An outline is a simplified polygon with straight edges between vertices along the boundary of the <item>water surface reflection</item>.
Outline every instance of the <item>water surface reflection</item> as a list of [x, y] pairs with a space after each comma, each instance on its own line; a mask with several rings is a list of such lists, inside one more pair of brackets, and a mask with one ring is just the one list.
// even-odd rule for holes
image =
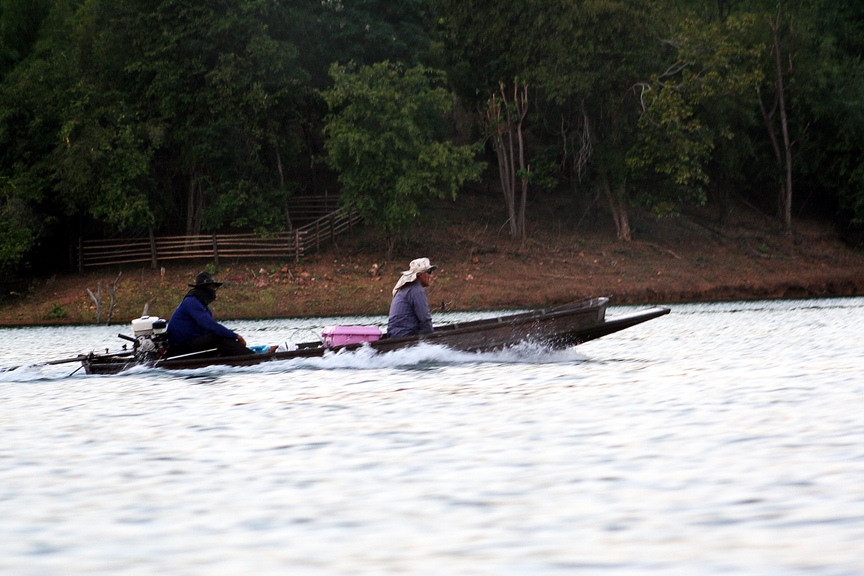
[[[671, 315], [568, 351], [552, 353], [530, 348], [479, 356], [426, 347], [383, 355], [340, 355], [239, 369], [214, 368], [179, 373], [142, 370], [118, 376], [69, 375], [71, 366], [32, 368], [0, 375], [0, 573], [7, 574], [443, 574], [721, 574], [856, 574], [864, 572], [859, 547], [864, 538], [864, 449], [861, 444], [864, 355], [857, 327], [864, 321], [864, 299], [675, 305]], [[81, 342], [114, 344], [119, 327], [4, 329], [0, 366], [22, 363], [31, 352], [59, 358], [81, 352]], [[346, 319], [231, 323], [256, 342], [314, 338], [320, 328]], [[610, 308], [610, 316], [631, 312], [631, 308]]]

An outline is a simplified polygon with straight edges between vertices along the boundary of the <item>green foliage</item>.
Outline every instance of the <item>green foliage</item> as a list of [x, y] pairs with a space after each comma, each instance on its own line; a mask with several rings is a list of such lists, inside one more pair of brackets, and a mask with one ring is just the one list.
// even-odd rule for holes
[[387, 61], [399, 62], [411, 66], [419, 64], [427, 53], [431, 41], [427, 30], [430, 26], [426, 0], [403, 0], [396, 2], [389, 0], [365, 0], [361, 2], [341, 0], [322, 0], [312, 4], [310, 11], [315, 20], [305, 32], [309, 40], [302, 45], [312, 49], [315, 53], [303, 55], [303, 60], [311, 70], [322, 65], [324, 74], [318, 75], [322, 80], [327, 78], [327, 69], [331, 63], [351, 61], [359, 65], [367, 65]]
[[26, 203], [13, 193], [12, 183], [0, 181], [0, 271], [7, 269], [13, 269], [27, 252], [34, 246], [39, 229], [39, 223]]
[[[501, 81], [529, 83], [533, 95], [524, 133], [532, 186], [557, 187], [572, 176], [580, 193], [615, 190], [625, 211], [628, 202], [640, 201], [659, 214], [673, 214], [732, 190], [756, 199], [776, 196], [777, 162], [761, 116], [756, 85], [769, 107], [774, 83], [768, 22], [782, 7], [784, 64], [795, 183], [803, 198], [796, 211], [811, 205], [838, 206], [856, 222], [864, 222], [864, 9], [861, 2], [748, 0], [552, 0], [543, 2], [460, 0], [296, 0], [288, 3], [269, 0], [0, 0], [0, 266], [10, 269], [46, 260], [48, 236], [73, 243], [82, 227], [93, 225], [100, 231], [182, 233], [233, 227], [267, 232], [285, 227], [285, 203], [293, 193], [318, 191], [322, 183], [321, 143], [326, 94], [331, 105], [326, 146], [350, 200], [391, 239], [419, 216], [424, 198], [453, 195], [462, 183], [478, 174], [471, 149], [452, 145], [440, 120], [453, 103], [445, 84], [462, 95], [461, 110], [480, 110]], [[475, 128], [466, 114], [459, 129], [463, 135]], [[358, 66], [336, 67], [329, 77], [330, 64], [352, 61]], [[442, 74], [416, 65], [447, 69], [446, 83]]]
[[46, 319], [61, 319], [66, 318], [68, 314], [65, 308], [61, 305], [57, 303], [52, 303], [51, 308], [46, 315]]
[[98, 119], [70, 119], [62, 128], [60, 134], [67, 146], [55, 150], [58, 181], [55, 188], [70, 204], [88, 206], [91, 214], [121, 231], [128, 230], [137, 231], [156, 222], [145, 191], [153, 185], [150, 167], [152, 151], [146, 147], [136, 125], [130, 123], [120, 114], [109, 119], [107, 114], [100, 114]]
[[0, 80], [18, 63], [25, 59], [32, 51], [38, 37], [39, 30], [49, 13], [51, 6], [54, 2], [50, 0], [0, 0]]
[[386, 62], [364, 67], [333, 65], [331, 71], [335, 86], [324, 95], [332, 111], [325, 127], [328, 164], [337, 172], [344, 187], [343, 196], [346, 203], [355, 205], [367, 220], [383, 232], [391, 242], [398, 233], [406, 229], [420, 214], [422, 202], [431, 197], [453, 196], [465, 181], [478, 179], [482, 166], [474, 160], [477, 149], [472, 146], [457, 146], [444, 139], [442, 116], [450, 110], [453, 99], [443, 86], [443, 73], [419, 66], [406, 69], [398, 65]]
[[532, 112], [542, 115], [528, 124], [546, 128], [546, 134], [535, 129], [532, 135], [541, 140], [533, 143], [535, 149], [557, 148], [559, 166], [571, 166], [578, 179], [601, 180], [619, 190], [629, 175], [623, 158], [637, 133], [640, 106], [638, 90], [633, 90], [661, 65], [664, 54], [670, 51], [660, 40], [669, 26], [665, 20], [672, 4], [657, 0], [638, 0], [623, 2], [613, 0], [559, 1], [539, 3], [499, 2], [491, 6], [478, 0], [439, 0], [435, 3], [443, 12], [441, 23], [454, 70], [465, 85], [464, 93], [489, 94], [497, 82], [518, 77], [533, 86], [536, 92]]
[[[164, 0], [143, 5], [136, 0], [51, 1], [51, 12], [38, 23], [39, 36], [0, 84], [0, 175], [8, 184], [5, 196], [35, 215], [34, 222], [77, 222], [86, 217], [117, 231], [140, 232], [148, 228], [184, 225], [189, 232], [232, 225], [259, 228], [281, 228], [284, 199], [299, 185], [293, 176], [302, 134], [292, 129], [301, 100], [298, 88], [306, 82], [305, 73], [293, 66], [298, 51], [268, 25], [277, 6], [263, 0], [192, 3]], [[30, 225], [28, 243], [16, 242], [8, 254], [20, 261], [34, 245], [47, 228]], [[14, 0], [0, 4], [5, 10]]]
[[685, 205], [703, 205], [707, 200], [706, 187], [711, 180], [709, 172], [712, 154], [718, 146], [723, 146], [736, 137], [736, 129], [741, 119], [741, 108], [747, 108], [763, 75], [758, 62], [765, 46], [752, 41], [755, 20], [751, 15], [741, 18], [730, 17], [721, 22], [686, 18], [679, 25], [673, 40], [676, 49], [675, 58], [662, 73], [656, 73], [640, 87], [643, 112], [639, 120], [639, 130], [635, 144], [628, 152], [626, 160], [628, 167], [642, 180], [651, 181], [654, 173], [661, 176], [649, 194], [641, 194], [641, 200], [659, 216], [674, 215]]
[[540, 13], [530, 45], [532, 55], [531, 66], [526, 73], [556, 107], [562, 119], [560, 125], [566, 130], [563, 142], [578, 142], [578, 146], [562, 149], [561, 154], [566, 164], [572, 166], [579, 180], [588, 182], [593, 190], [602, 190], [616, 225], [617, 236], [623, 240], [630, 240], [629, 211], [635, 193], [653, 195], [658, 189], [644, 185], [626, 162], [627, 152], [638, 137], [641, 104], [639, 87], [650, 74], [660, 69], [670, 49], [661, 39], [667, 37], [669, 25], [666, 20], [671, 4], [660, 0], [636, 0], [629, 2], [610, 0], [594, 0], [579, 2], [560, 2], [556, 7], [557, 15]]
[[267, 25], [272, 4], [234, 0], [230, 2], [191, 4], [177, 0], [163, 0], [155, 11], [139, 16], [130, 0], [127, 13], [136, 41], [136, 49], [126, 66], [132, 83], [138, 89], [144, 114], [166, 135], [158, 157], [181, 181], [172, 200], [179, 206], [190, 206], [186, 231], [192, 233], [199, 229], [216, 229], [227, 224], [272, 225], [273, 203], [281, 203], [288, 188], [276, 165], [299, 145], [294, 132], [286, 129], [290, 119], [283, 110], [298, 107], [297, 88], [306, 81], [302, 72], [291, 66], [297, 56], [297, 48], [273, 34]]
[[523, 77], [529, 66], [525, 64], [531, 58], [528, 45], [543, 33], [542, 26], [544, 19], [553, 18], [558, 9], [557, 2], [549, 3], [542, 7], [538, 4], [510, 0], [491, 3], [483, 0], [433, 0], [438, 19], [438, 31], [449, 65], [449, 75], [461, 96], [478, 105], [486, 101], [489, 95], [497, 91], [499, 80], [508, 82], [517, 77]]
[[864, 140], [860, 137], [864, 129], [864, 59], [864, 6], [859, 3], [826, 2], [808, 3], [795, 14], [796, 43], [793, 109], [797, 116], [796, 161], [799, 179], [809, 188], [808, 195], [816, 196], [836, 195], [845, 217], [857, 224], [864, 224]]

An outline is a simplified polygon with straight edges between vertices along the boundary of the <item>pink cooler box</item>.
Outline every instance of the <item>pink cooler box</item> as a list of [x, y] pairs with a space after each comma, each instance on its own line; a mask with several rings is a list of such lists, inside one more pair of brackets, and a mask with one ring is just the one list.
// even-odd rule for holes
[[328, 326], [323, 329], [322, 336], [324, 345], [329, 347], [375, 341], [381, 338], [381, 330], [376, 326]]

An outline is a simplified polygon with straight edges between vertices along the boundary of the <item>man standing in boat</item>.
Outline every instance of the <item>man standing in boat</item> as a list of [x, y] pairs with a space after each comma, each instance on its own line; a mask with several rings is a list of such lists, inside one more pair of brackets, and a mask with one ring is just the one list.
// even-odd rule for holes
[[393, 290], [393, 299], [390, 307], [387, 332], [387, 337], [394, 338], [433, 333], [433, 327], [425, 288], [430, 285], [433, 271], [438, 267], [431, 264], [428, 258], [419, 258], [412, 261], [409, 266], [409, 270], [403, 272]]
[[209, 306], [216, 298], [216, 291], [223, 283], [217, 282], [208, 272], [202, 272], [197, 275], [194, 284], [189, 284], [190, 290], [170, 317], [167, 330], [169, 340], [168, 357], [172, 357], [200, 352], [213, 351], [208, 355], [229, 356], [255, 354], [247, 346], [244, 338], [214, 320]]

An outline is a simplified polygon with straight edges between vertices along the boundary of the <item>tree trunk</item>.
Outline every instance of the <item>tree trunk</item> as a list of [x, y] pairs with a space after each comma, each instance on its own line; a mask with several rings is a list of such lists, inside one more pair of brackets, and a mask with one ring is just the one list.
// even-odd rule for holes
[[774, 22], [769, 21], [773, 36], [776, 73], [776, 82], [777, 100], [779, 108], [781, 129], [783, 140], [785, 167], [785, 185], [781, 207], [784, 227], [787, 234], [791, 234], [792, 230], [791, 212], [792, 202], [792, 163], [791, 144], [789, 135], [787, 115], [785, 104], [784, 86], [781, 51], [779, 35], [780, 13]]
[[186, 235], [190, 236], [199, 235], [201, 227], [202, 211], [203, 194], [197, 179], [194, 175], [190, 175], [187, 193], [187, 212]]
[[521, 232], [521, 239], [525, 239], [527, 236], [526, 209], [528, 185], [527, 178], [521, 178], [521, 192], [520, 205], [518, 217], [519, 228]]
[[516, 232], [515, 209], [515, 193], [513, 189], [512, 180], [510, 175], [512, 171], [512, 165], [507, 151], [507, 147], [504, 141], [503, 133], [497, 141], [496, 151], [499, 165], [499, 177], [501, 181], [502, 189], [505, 198], [505, 202], [511, 234], [515, 236]]
[[[530, 168], [525, 165], [524, 144], [522, 125], [527, 112], [528, 85], [522, 86], [521, 93], [517, 82], [514, 86], [512, 102], [508, 102], [503, 83], [499, 83], [500, 101], [498, 95], [494, 95], [488, 100], [486, 118], [498, 162], [499, 176], [507, 210], [508, 220], [511, 236], [525, 239], [527, 229], [525, 220], [528, 188], [528, 175]], [[518, 212], [516, 202], [516, 185], [517, 175], [521, 181], [521, 191]]]
[[[605, 195], [616, 226], [616, 235], [619, 240], [628, 242], [632, 240], [631, 230], [629, 224], [628, 206], [626, 196], [626, 180], [621, 181], [616, 192], [613, 192], [606, 169], [602, 165], [597, 168], [599, 174], [600, 190], [597, 194], [598, 201], [600, 194]], [[585, 137], [587, 141], [586, 146], [593, 147], [594, 133], [592, 122], [585, 109], [583, 100], [583, 119], [585, 123]]]
[[[769, 25], [772, 31], [773, 44], [772, 48], [775, 70], [775, 89], [774, 100], [770, 111], [765, 107], [760, 94], [759, 101], [763, 117], [778, 167], [782, 170], [783, 174], [778, 185], [777, 216], [783, 223], [784, 229], [788, 235], [792, 233], [791, 211], [793, 190], [792, 185], [792, 145], [789, 134], [787, 113], [785, 105], [785, 91], [783, 75], [782, 58], [779, 34], [780, 13], [775, 20], [769, 20]], [[782, 137], [782, 147], [776, 133], [774, 118], [779, 109], [780, 126]]]
[[274, 146], [276, 160], [277, 162], [277, 168], [279, 176], [280, 187], [284, 187], [285, 183], [284, 172], [281, 158], [281, 154], [278, 146]]
[[[512, 171], [512, 166], [505, 138], [508, 134], [508, 129], [504, 119], [505, 114], [495, 94], [489, 100], [487, 111], [487, 121], [490, 128], [493, 147], [496, 153], [500, 183], [506, 206], [511, 236], [516, 236], [515, 201], [515, 196], [510, 175]], [[502, 107], [507, 107], [505, 102]]]
[[531, 167], [525, 164], [524, 143], [522, 128], [523, 121], [527, 114], [528, 88], [527, 84], [523, 86], [522, 94], [518, 95], [518, 83], [514, 87], [514, 104], [519, 119], [516, 126], [519, 158], [519, 171], [521, 183], [521, 193], [519, 211], [517, 217], [517, 226], [522, 240], [524, 240], [527, 236], [526, 210], [528, 187], [528, 177]]
[[[760, 107], [768, 136], [774, 153], [776, 162], [778, 166], [782, 166], [782, 154], [776, 132], [774, 121], [774, 116], [778, 107], [778, 101], [776, 91], [774, 101], [770, 111], [766, 108], [762, 100], [761, 94], [759, 94], [759, 99]], [[784, 204], [783, 198], [784, 194], [784, 186], [782, 183], [778, 186], [777, 193], [776, 203], [777, 211], [776, 215], [779, 220], [782, 214], [781, 208]]]
[[396, 238], [393, 234], [386, 236], [386, 259], [388, 262], [392, 261], [393, 254], [395, 246]]
[[626, 182], [622, 181], [619, 185], [618, 190], [613, 192], [612, 187], [605, 172], [601, 174], [601, 183], [612, 213], [616, 228], [616, 235], [619, 240], [628, 242], [632, 240], [626, 199], [625, 195], [626, 191]]

